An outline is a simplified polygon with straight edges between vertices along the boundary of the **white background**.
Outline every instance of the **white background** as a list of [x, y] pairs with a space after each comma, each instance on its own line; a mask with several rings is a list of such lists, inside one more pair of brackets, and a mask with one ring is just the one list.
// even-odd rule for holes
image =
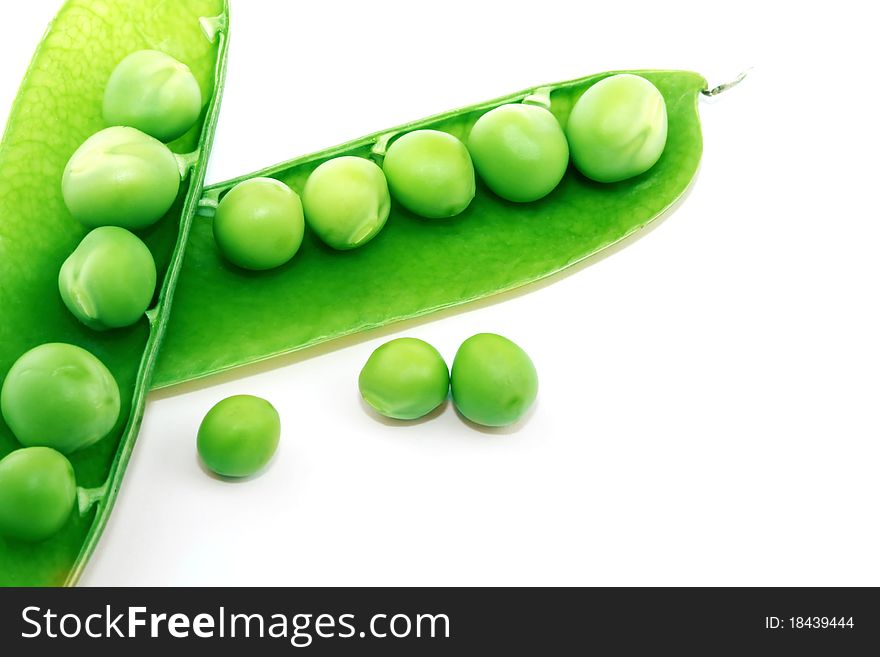
[[[228, 78], [208, 179], [209, 183], [406, 121], [538, 84], [616, 68], [681, 68], [699, 71], [714, 85], [754, 65], [747, 82], [701, 107], [706, 148], [701, 170], [689, 198], [664, 222], [633, 246], [540, 290], [444, 317], [180, 390], [154, 394], [114, 514], [84, 577], [84, 584], [474, 585], [557, 584], [607, 585], [880, 585], [878, 394], [880, 387], [878, 140], [875, 23], [843, 1], [815, 10], [800, 2], [789, 13], [769, 2], [744, 2], [723, 14], [710, 3], [462, 2], [429, 3], [235, 1]], [[481, 432], [463, 424], [451, 408], [423, 423], [402, 426], [376, 420], [359, 403], [355, 378], [372, 349], [393, 335], [410, 335], [429, 340], [450, 360], [461, 340], [480, 330], [500, 332], [520, 343], [536, 361], [541, 381], [539, 401], [529, 420], [511, 432]], [[282, 445], [268, 470], [253, 480], [232, 484], [209, 477], [196, 462], [195, 435], [203, 414], [220, 398], [236, 393], [260, 394], [274, 403], [283, 417]], [[4, 116], [56, 1], [4, 4], [0, 12], [0, 106]]]

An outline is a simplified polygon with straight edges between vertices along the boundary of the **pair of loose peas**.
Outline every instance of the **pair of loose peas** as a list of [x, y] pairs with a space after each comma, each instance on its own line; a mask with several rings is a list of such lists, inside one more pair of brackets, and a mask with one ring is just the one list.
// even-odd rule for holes
[[446, 400], [451, 388], [453, 402], [461, 415], [474, 423], [491, 427], [508, 426], [520, 420], [531, 407], [537, 395], [538, 379], [534, 364], [523, 349], [507, 338], [491, 333], [481, 333], [470, 337], [461, 344], [454, 358], [451, 375], [443, 358], [431, 344], [415, 338], [399, 338], [384, 344], [374, 351], [364, 366], [359, 377], [359, 389], [364, 400], [381, 415], [396, 419], [411, 420], [423, 417], [438, 407]]
[[223, 256], [240, 267], [259, 270], [274, 268], [290, 260], [300, 247], [306, 222], [325, 243], [336, 249], [353, 249], [366, 243], [383, 228], [390, 212], [391, 196], [412, 213], [431, 219], [454, 217], [464, 211], [475, 197], [476, 172], [495, 194], [512, 202], [531, 202], [545, 197], [557, 187], [566, 172], [570, 156], [578, 170], [595, 181], [609, 183], [639, 175], [653, 166], [662, 154], [667, 139], [667, 116], [664, 97], [650, 81], [632, 74], [619, 74], [603, 79], [586, 90], [572, 108], [565, 131], [550, 110], [529, 100], [502, 105], [482, 115], [471, 129], [466, 144], [447, 132], [423, 129], [404, 134], [389, 145], [381, 168], [366, 158], [347, 156], [330, 159], [316, 168], [307, 179], [302, 198], [280, 181], [259, 177], [239, 183], [220, 201], [214, 221], [214, 237]]
[[[131, 231], [146, 228], [163, 217], [177, 198], [181, 178], [176, 157], [162, 141], [172, 141], [187, 132], [197, 121], [203, 104], [199, 84], [187, 66], [162, 52], [147, 50], [133, 53], [119, 63], [108, 80], [103, 99], [103, 118], [109, 127], [90, 136], [71, 156], [61, 181], [63, 199], [72, 216], [91, 230], [61, 266], [57, 284], [63, 302], [78, 320], [95, 331], [131, 326], [143, 316], [154, 296], [157, 274], [150, 249]], [[37, 542], [53, 535], [65, 525], [76, 501], [75, 473], [66, 455], [92, 445], [108, 435], [118, 423], [121, 405], [119, 388], [110, 370], [91, 352], [68, 343], [47, 343], [27, 351], [10, 367], [0, 391], [0, 412], [22, 447], [0, 460], [0, 535]]]

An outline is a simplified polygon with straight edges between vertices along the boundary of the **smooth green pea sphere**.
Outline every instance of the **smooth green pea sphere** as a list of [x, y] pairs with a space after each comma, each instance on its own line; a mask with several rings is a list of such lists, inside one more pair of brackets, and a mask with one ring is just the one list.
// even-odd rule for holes
[[199, 85], [189, 67], [171, 56], [157, 50], [141, 50], [132, 53], [123, 59], [114, 69], [105, 87], [103, 102], [103, 116], [106, 123], [112, 126], [129, 126], [140, 130], [164, 142], [169, 142], [186, 133], [198, 119], [202, 106], [202, 97]]
[[359, 388], [364, 400], [380, 414], [394, 419], [409, 420], [421, 417], [438, 407], [447, 398], [449, 386], [449, 374], [447, 366], [439, 352], [429, 344], [416, 338], [400, 338], [385, 343], [374, 351], [365, 364], [359, 376]]
[[0, 409], [8, 426], [22, 445], [51, 447], [65, 454], [90, 446], [105, 437], [114, 427], [119, 417], [121, 407], [119, 388], [112, 374], [101, 361], [85, 349], [67, 343], [48, 343], [36, 347], [23, 354], [11, 367], [0, 391]]
[[61, 267], [58, 281], [61, 297], [68, 309], [83, 323], [93, 329], [100, 330], [128, 326], [137, 322], [145, 313], [153, 297], [157, 277], [154, 259], [146, 245], [136, 236], [125, 229], [113, 226], [98, 227], [89, 232]]
[[460, 140], [447, 133], [434, 130], [417, 130], [404, 135], [392, 143], [385, 156], [383, 167], [392, 196], [406, 208], [415, 214], [428, 218], [445, 218], [457, 215], [467, 208], [475, 194], [475, 177], [474, 168], [468, 150]]
[[451, 379], [452, 395], [455, 406], [464, 417], [478, 424], [493, 427], [510, 425], [518, 420], [529, 410], [537, 395], [538, 383], [537, 373], [531, 360], [524, 350], [508, 339], [496, 334], [482, 333], [473, 336], [464, 341], [457, 352], [453, 363]]
[[65, 204], [73, 217], [87, 227], [110, 225], [136, 230], [152, 225], [164, 216], [176, 199], [180, 182], [180, 176], [176, 159], [165, 144], [134, 128], [117, 126], [104, 129], [89, 137], [72, 155], [65, 168], [62, 179], [62, 193]]
[[27, 541], [41, 541], [57, 533], [66, 523], [73, 508], [76, 497], [76, 485], [73, 467], [64, 455], [49, 447], [29, 447], [12, 451], [0, 461], [0, 535]]
[[298, 195], [284, 183], [271, 178], [260, 177], [243, 181], [231, 189], [219, 203], [213, 224], [213, 234], [221, 253], [232, 263], [243, 268], [253, 270], [264, 270], [278, 267], [291, 259], [300, 247], [304, 232], [304, 220], [302, 204]]
[[360, 157], [344, 156], [331, 159], [318, 166], [307, 179], [303, 192], [303, 203], [306, 222], [327, 245], [340, 250], [352, 249], [363, 245], [375, 236], [384, 226], [390, 212], [390, 196], [385, 176], [381, 168], [371, 161]]
[[573, 161], [577, 169], [586, 176], [599, 182], [617, 182], [640, 174], [651, 168], [661, 156], [667, 140], [667, 113], [665, 101], [659, 90], [647, 79], [631, 74], [619, 74], [601, 80], [586, 90], [573, 107], [566, 129]]
[[478, 173], [490, 189], [501, 198], [517, 202], [528, 202], [542, 198], [554, 190], [564, 176], [569, 160], [569, 149], [563, 131], [554, 115], [545, 108], [529, 104], [507, 104], [498, 107], [481, 116], [472, 128], [467, 145]]
[[266, 465], [276, 450], [280, 435], [280, 418], [274, 407], [264, 399], [249, 395], [235, 395], [218, 402], [206, 415], [198, 430], [197, 449], [207, 468], [220, 475], [230, 477], [245, 477], [254, 474]]

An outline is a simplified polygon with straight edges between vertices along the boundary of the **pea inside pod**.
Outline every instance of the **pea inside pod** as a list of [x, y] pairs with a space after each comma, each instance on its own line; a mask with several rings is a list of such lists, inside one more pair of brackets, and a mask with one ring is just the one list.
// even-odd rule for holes
[[150, 49], [135, 51], [126, 57], [113, 69], [104, 91], [103, 104], [103, 116], [108, 125], [133, 127], [163, 142], [169, 142], [181, 136], [191, 128], [198, 118], [202, 107], [201, 91], [198, 82], [189, 67], [164, 52]]
[[575, 104], [569, 117], [566, 130], [575, 166], [586, 176], [600, 182], [617, 182], [643, 173], [652, 167], [660, 157], [666, 144], [668, 125], [666, 104], [662, 94], [651, 82], [639, 75], [620, 74], [603, 79], [585, 91]]
[[531, 360], [524, 350], [512, 341], [498, 334], [482, 333], [473, 336], [464, 341], [457, 352], [452, 367], [451, 384], [454, 403], [461, 414], [475, 423], [491, 427], [498, 427], [512, 424], [522, 418], [532, 405], [537, 395], [538, 385], [537, 373]]
[[65, 167], [61, 184], [64, 201], [71, 215], [87, 227], [112, 225], [137, 230], [152, 225], [165, 215], [176, 198], [180, 182], [180, 176], [177, 161], [166, 145], [135, 128], [116, 126], [99, 131], [87, 139], [73, 154]]
[[[0, 458], [22, 447], [20, 425], [59, 431], [58, 449], [78, 449], [70, 458], [79, 485], [83, 487], [83, 508], [57, 532], [31, 544], [12, 538], [0, 540], [0, 586], [57, 586], [76, 582], [95, 546], [113, 507], [139, 427], [150, 382], [169, 317], [170, 303], [184, 255], [182, 237], [188, 234], [202, 186], [217, 117], [225, 67], [227, 12], [226, 0], [189, 0], [185, 2], [69, 0], [59, 11], [37, 49], [14, 102], [0, 147], [0, 309], [0, 374], [6, 394], [1, 391]], [[94, 229], [105, 224], [137, 229], [152, 255], [162, 288], [145, 320], [109, 333], [81, 327], [58, 297], [60, 265], [66, 256], [74, 252], [86, 232], [78, 222]], [[159, 141], [129, 126], [107, 128], [124, 139], [108, 139], [106, 131], [92, 134], [106, 124], [102, 115], [106, 81], [123, 54], [156, 47], [185, 59], [203, 94], [204, 107], [195, 125], [173, 143], [188, 171], [182, 185], [176, 157]], [[71, 349], [81, 348], [98, 358], [113, 379], [119, 395], [113, 396], [112, 386], [95, 385], [103, 376], [77, 362], [20, 369], [13, 365], [39, 342], [64, 343]], [[92, 138], [108, 141], [96, 150], [83, 148], [71, 165], [65, 187], [62, 180], [72, 154]], [[36, 430], [34, 443], [48, 445], [48, 431]], [[100, 401], [114, 396], [120, 401], [117, 411]]]
[[445, 362], [437, 350], [427, 342], [414, 338], [398, 338], [382, 345], [373, 352], [362, 369], [358, 382], [361, 395], [368, 404], [380, 414], [394, 419], [411, 420], [424, 416], [442, 404], [449, 394], [449, 372]]
[[0, 408], [4, 419], [20, 443], [26, 446], [48, 446], [67, 454], [89, 446], [104, 438], [116, 424], [120, 411], [120, 392], [113, 375], [100, 360], [88, 351], [77, 346], [63, 343], [47, 343], [29, 350], [17, 360], [7, 374], [0, 391]]
[[459, 139], [445, 132], [434, 130], [418, 130], [403, 135], [393, 142], [385, 154], [383, 166], [393, 198], [414, 213], [427, 218], [445, 218], [457, 215], [467, 208], [475, 194], [475, 181], [474, 168], [468, 150]]
[[478, 173], [493, 192], [505, 199], [517, 202], [530, 202], [544, 197], [556, 188], [568, 167], [569, 151], [565, 136], [555, 116], [545, 107], [524, 103], [502, 105], [487, 112], [475, 122], [468, 139], [468, 147]]
[[136, 236], [125, 229], [113, 226], [95, 228], [87, 235], [62, 265], [59, 275], [59, 288], [62, 299], [69, 310], [83, 323], [93, 329], [100, 330], [129, 326], [143, 317], [153, 297], [156, 284], [156, 269], [154, 259], [147, 246]]
[[230, 477], [244, 477], [253, 475], [265, 466], [275, 453], [280, 437], [280, 418], [275, 408], [267, 400], [251, 395], [235, 395], [219, 402], [208, 411], [199, 428], [197, 439], [198, 452], [206, 466], [219, 475]]
[[384, 226], [390, 211], [390, 197], [387, 183], [383, 170], [373, 162], [362, 157], [344, 156], [326, 161], [316, 168], [308, 178], [303, 191], [303, 203], [306, 222], [327, 245], [339, 250], [355, 249], [372, 240]]
[[46, 447], [29, 447], [13, 451], [0, 460], [0, 535], [26, 541], [42, 541], [57, 533], [68, 520], [76, 499], [76, 486], [74, 470], [67, 458], [56, 450]]

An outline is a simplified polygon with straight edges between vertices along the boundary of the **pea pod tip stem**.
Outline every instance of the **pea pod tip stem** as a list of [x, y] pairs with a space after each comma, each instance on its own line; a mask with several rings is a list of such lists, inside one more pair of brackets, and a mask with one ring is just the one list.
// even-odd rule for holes
[[107, 491], [108, 480], [98, 487], [92, 488], [77, 487], [77, 506], [79, 514], [83, 515], [89, 511], [94, 504], [104, 499], [106, 495]]
[[707, 87], [701, 90], [701, 93], [705, 96], [710, 98], [718, 95], [736, 86], [744, 80], [753, 69], [753, 67], [749, 67], [743, 71], [734, 79], [728, 82], [722, 83], [711, 88]]
[[381, 165], [391, 141], [401, 133], [397, 129], [383, 134], [376, 138], [375, 142], [371, 150], [371, 157]]
[[204, 35], [208, 39], [209, 43], [214, 43], [218, 34], [226, 30], [228, 25], [226, 13], [216, 16], [199, 18], [199, 24]]
[[547, 85], [536, 89], [522, 100], [522, 104], [528, 104], [537, 106], [549, 110], [551, 106], [551, 101], [550, 96], [553, 89]]
[[185, 179], [198, 162], [199, 156], [199, 151], [198, 149], [189, 153], [173, 153], [178, 166], [178, 169], [181, 180]]

